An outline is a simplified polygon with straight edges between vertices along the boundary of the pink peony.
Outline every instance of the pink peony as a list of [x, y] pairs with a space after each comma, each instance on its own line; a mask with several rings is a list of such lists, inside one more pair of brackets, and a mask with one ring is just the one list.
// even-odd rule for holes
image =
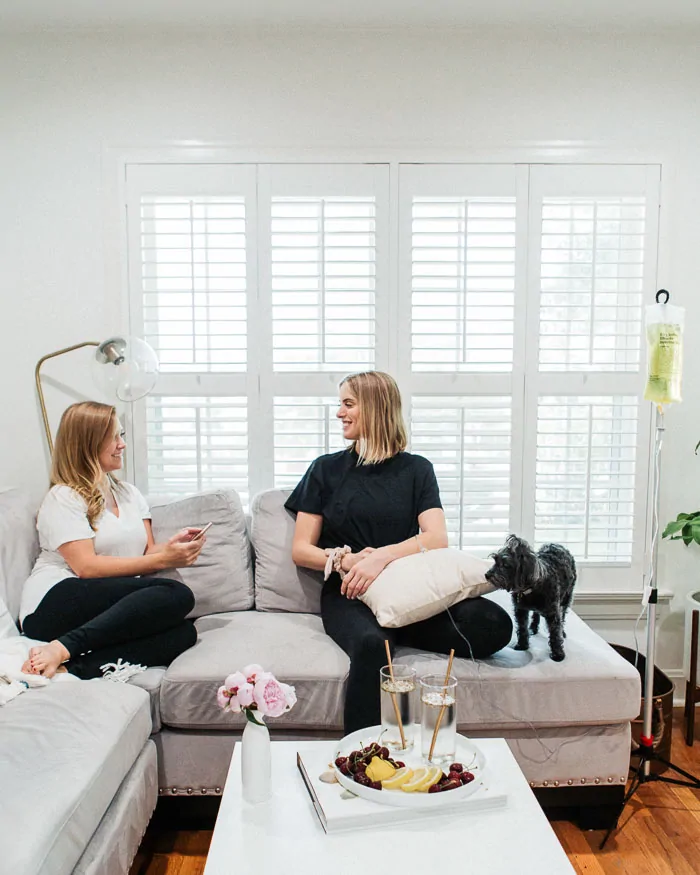
[[259, 711], [265, 716], [278, 717], [289, 708], [287, 696], [283, 687], [271, 673], [264, 672], [259, 674], [255, 686], [254, 692], [255, 702]]
[[291, 709], [297, 702], [297, 698], [295, 692], [295, 688], [292, 686], [287, 684], [281, 683], [280, 686], [282, 687], [287, 703], [287, 709]]
[[241, 671], [248, 683], [255, 684], [259, 675], [264, 674], [264, 670], [259, 664], [250, 664]]
[[221, 686], [217, 692], [217, 702], [220, 708], [225, 709], [228, 707], [229, 702], [231, 695], [225, 686]]
[[241, 708], [248, 708], [254, 703], [254, 687], [252, 683], [245, 682], [238, 687], [237, 696], [238, 702]]
[[230, 711], [234, 713], [240, 713], [241, 708], [236, 695], [231, 692], [226, 686], [221, 686], [217, 692], [217, 701], [220, 707], [224, 710]]
[[239, 688], [247, 682], [247, 676], [240, 672], [234, 672], [225, 678], [224, 685], [233, 695], [237, 695]]

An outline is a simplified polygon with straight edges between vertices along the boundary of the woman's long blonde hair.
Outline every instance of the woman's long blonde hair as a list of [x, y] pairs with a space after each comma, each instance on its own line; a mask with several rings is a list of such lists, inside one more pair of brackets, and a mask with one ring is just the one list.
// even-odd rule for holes
[[359, 410], [359, 425], [362, 436], [352, 444], [359, 457], [358, 464], [367, 465], [382, 462], [405, 450], [407, 443], [407, 435], [402, 413], [401, 395], [394, 379], [386, 373], [377, 371], [368, 371], [349, 375], [340, 383], [340, 387], [346, 386], [356, 399]]
[[114, 435], [117, 422], [117, 413], [113, 406], [91, 401], [71, 404], [63, 413], [56, 436], [51, 473], [51, 486], [64, 485], [76, 491], [87, 502], [87, 519], [92, 529], [96, 531], [95, 522], [104, 510], [105, 504], [102, 487], [105, 475], [116, 490], [121, 488], [120, 482], [109, 473], [105, 474], [99, 462], [99, 454], [106, 440]]

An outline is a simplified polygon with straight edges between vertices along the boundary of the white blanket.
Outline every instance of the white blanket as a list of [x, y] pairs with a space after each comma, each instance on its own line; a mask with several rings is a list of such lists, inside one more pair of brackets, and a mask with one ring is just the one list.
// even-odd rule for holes
[[0, 707], [27, 690], [46, 686], [54, 681], [70, 681], [79, 679], [68, 673], [57, 674], [52, 680], [39, 675], [25, 673], [20, 670], [28, 655], [31, 647], [45, 643], [23, 636], [16, 636], [0, 640]]

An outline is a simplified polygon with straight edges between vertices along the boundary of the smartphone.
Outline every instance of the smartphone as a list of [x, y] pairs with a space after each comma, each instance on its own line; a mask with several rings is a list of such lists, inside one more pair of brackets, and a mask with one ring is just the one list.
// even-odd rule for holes
[[208, 530], [214, 523], [210, 522], [204, 526], [200, 531], [191, 538], [191, 541], [196, 541], [200, 539]]

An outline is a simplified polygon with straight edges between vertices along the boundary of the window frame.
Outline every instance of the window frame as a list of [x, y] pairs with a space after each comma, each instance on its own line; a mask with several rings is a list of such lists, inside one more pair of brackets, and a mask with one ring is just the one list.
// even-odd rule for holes
[[[308, 151], [303, 153], [303, 162], [315, 165], [319, 163], [344, 164], [384, 164], [388, 172], [388, 202], [385, 250], [388, 264], [386, 281], [387, 295], [381, 300], [385, 310], [380, 320], [378, 296], [376, 312], [378, 335], [381, 321], [384, 327], [383, 349], [381, 355], [379, 339], [377, 345], [376, 368], [389, 370], [396, 375], [404, 396], [406, 408], [406, 419], [410, 422], [411, 396], [417, 391], [421, 394], [434, 395], [441, 394], [420, 379], [420, 374], [411, 375], [404, 359], [411, 354], [401, 342], [402, 332], [400, 327], [407, 309], [410, 318], [410, 303], [407, 308], [399, 294], [399, 287], [407, 288], [402, 281], [402, 269], [398, 259], [400, 234], [399, 209], [400, 189], [399, 180], [400, 168], [413, 163], [460, 164], [478, 163], [466, 158], [462, 152], [453, 154], [451, 162], [448, 154], [417, 157], [415, 163], [406, 154], [406, 160], [380, 150], [369, 159], [358, 160], [358, 155], [339, 152], [333, 154], [318, 155], [310, 160]], [[297, 373], [275, 374], [272, 379], [260, 367], [254, 379], [252, 366], [246, 375], [244, 393], [249, 399], [248, 411], [250, 447], [261, 449], [266, 444], [263, 423], [266, 418], [272, 419], [272, 398], [298, 395]], [[518, 435], [515, 423], [512, 435], [513, 459], [512, 469], [518, 464], [522, 467], [527, 453], [532, 451], [532, 436], [536, 434], [536, 405], [534, 426], [528, 419], [527, 406], [532, 403], [533, 388], [530, 380], [526, 380], [524, 372], [527, 367], [518, 338], [526, 333], [516, 330], [520, 321], [517, 315], [513, 373], [509, 375], [510, 391], [497, 390], [495, 394], [511, 394], [514, 406], [520, 400], [523, 424]], [[644, 537], [635, 539], [642, 544], [641, 554], [647, 549], [646, 531], [650, 509], [647, 499], [650, 486], [650, 466], [649, 451], [652, 428], [652, 411], [649, 407], [648, 417], [643, 414], [643, 404], [640, 397], [639, 446], [636, 499], [638, 517], [646, 522]], [[243, 159], [240, 150], [207, 150], [206, 161], [194, 150], [184, 150], [192, 160], [183, 160], [183, 149], [159, 151], [156, 159], [149, 149], [147, 163], [176, 163], [182, 165], [207, 163], [230, 164], [258, 163], [261, 168], [265, 150], [255, 150], [255, 154], [243, 150]], [[135, 404], [132, 417], [127, 417], [131, 440], [128, 464], [136, 483], [144, 482], [143, 460], [145, 455], [143, 417], [139, 415], [139, 404]], [[273, 468], [273, 457], [260, 451], [249, 456], [250, 488], [251, 496], [261, 489], [270, 487]], [[610, 581], [598, 579], [597, 583], [586, 584], [584, 588], [627, 591], [641, 589], [643, 556], [634, 561], [626, 583], [617, 575]], [[334, 393], [338, 381], [344, 374], [325, 371], [320, 373], [304, 372], [307, 390], [306, 394], [322, 396]], [[229, 380], [242, 375], [220, 374], [211, 382], [212, 390], [205, 392], [199, 382], [188, 387], [178, 386], [176, 394], [208, 395], [212, 394], [235, 395], [239, 393]], [[503, 150], [498, 163], [515, 163], [520, 185], [527, 179], [528, 167], [520, 162], [527, 157], [529, 166], [537, 163], [543, 154], [536, 151], [528, 156], [526, 148], [513, 151]], [[467, 373], [456, 376], [465, 378], [469, 385], [468, 392], [462, 392], [451, 385], [449, 394], [494, 394], [490, 378], [504, 375]], [[510, 502], [519, 514], [521, 522], [519, 527], [525, 535], [533, 526], [528, 527], [525, 476], [519, 497], [512, 489]], [[121, 152], [118, 159], [122, 170], [143, 162], [142, 152]], [[137, 314], [133, 313], [133, 301], [138, 295], [128, 294], [125, 309], [129, 310], [129, 325], [133, 333], [140, 334]], [[656, 284], [656, 274], [663, 255], [658, 247], [653, 265], [657, 269], [647, 272], [644, 300], [649, 300], [646, 288]], [[259, 246], [264, 240], [264, 219], [261, 207], [254, 228]], [[612, 160], [624, 164], [630, 164], [630, 155], [611, 152], [605, 159], [605, 164]], [[525, 323], [530, 331], [533, 313], [538, 316], [537, 309], [527, 300]], [[258, 291], [255, 298], [255, 308], [260, 317], [260, 321], [264, 321], [265, 306]], [[129, 242], [121, 224], [122, 256], [128, 260]], [[644, 157], [644, 163], [655, 165], [658, 173], [662, 163], [657, 155]], [[264, 179], [259, 177], [257, 186], [259, 204], [264, 204]], [[258, 290], [265, 287], [264, 277], [260, 274], [254, 284], [250, 273], [249, 287], [256, 286]], [[274, 164], [295, 164], [300, 162], [290, 157], [281, 160], [277, 151]], [[562, 163], [580, 165], [582, 154], [569, 156]], [[127, 184], [123, 182], [120, 186], [111, 185], [112, 190], [121, 189], [128, 210]], [[631, 394], [641, 396], [640, 374], [630, 374], [638, 382]], [[249, 343], [249, 350], [256, 346], [260, 360], [264, 357], [264, 344]], [[175, 388], [168, 392], [162, 375], [158, 394], [175, 394]], [[595, 387], [584, 394], [610, 394], [610, 390], [601, 393]], [[536, 354], [538, 345], [532, 343], [528, 355]], [[255, 270], [260, 272], [262, 257], [256, 259]], [[528, 256], [528, 274], [532, 269], [532, 259]], [[527, 282], [532, 293], [532, 277], [528, 276]], [[210, 162], [211, 153], [219, 154], [215, 161]], [[585, 563], [592, 570], [597, 566], [593, 563]], [[491, 160], [484, 161], [479, 162], [488, 165], [495, 163]], [[564, 394], [576, 394], [568, 387]], [[394, 331], [388, 330], [391, 324], [397, 327]], [[536, 235], [530, 234], [531, 246]], [[522, 223], [518, 220], [518, 228], [522, 229]], [[249, 317], [254, 308], [249, 306]], [[528, 415], [532, 418], [532, 406]], [[642, 348], [642, 363], [645, 354]], [[553, 394], [551, 391], [538, 394]], [[249, 233], [254, 229], [249, 225]], [[505, 389], [505, 381], [500, 384]], [[651, 218], [649, 210], [646, 215]]]

